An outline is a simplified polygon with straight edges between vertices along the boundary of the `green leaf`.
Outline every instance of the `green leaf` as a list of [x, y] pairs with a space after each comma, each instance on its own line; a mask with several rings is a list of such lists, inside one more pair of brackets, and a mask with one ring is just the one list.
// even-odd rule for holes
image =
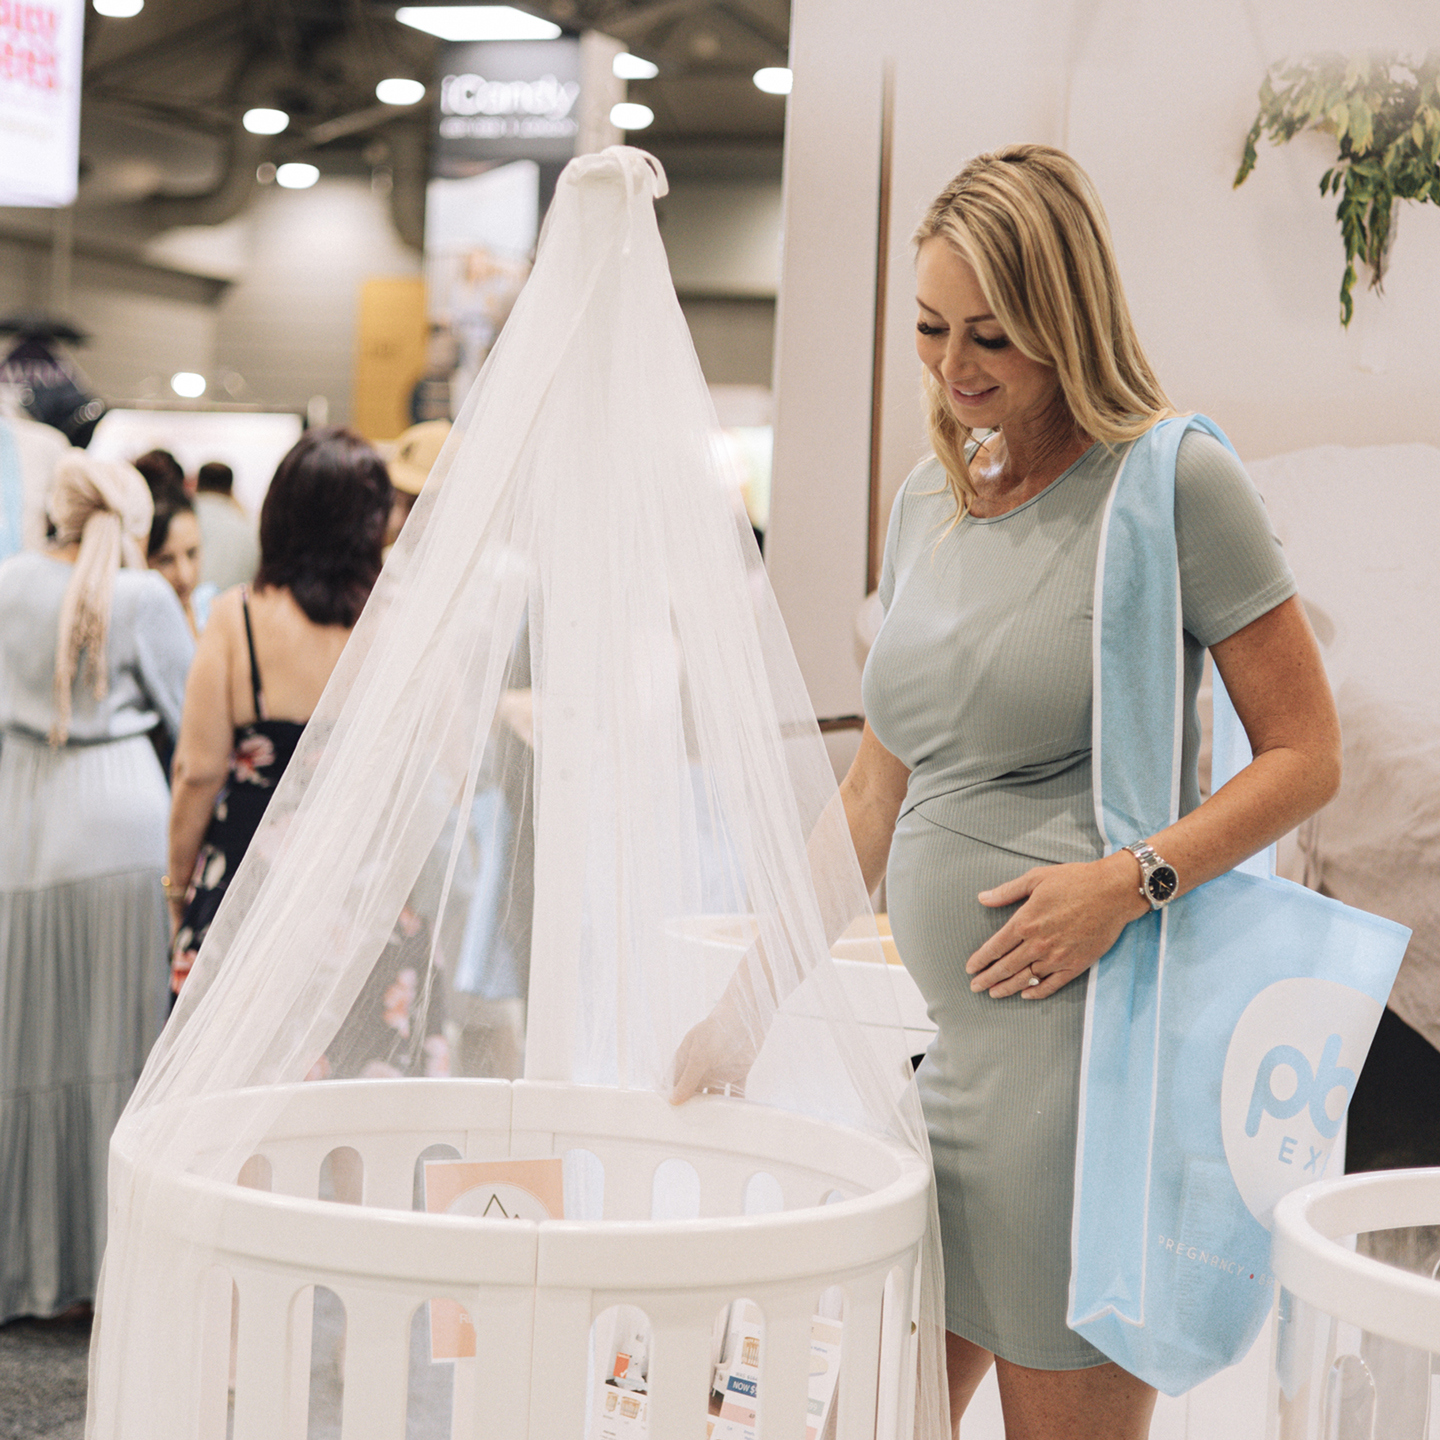
[[1374, 135], [1372, 111], [1360, 99], [1351, 100], [1348, 107], [1348, 131], [1353, 146], [1359, 150], [1370, 146]]
[[1370, 270], [1369, 284], [1378, 290], [1385, 275], [1394, 205], [1405, 199], [1440, 204], [1440, 48], [1412, 61], [1390, 51], [1346, 56], [1333, 52], [1278, 62], [1267, 69], [1259, 87], [1259, 110], [1247, 135], [1234, 185], [1240, 185], [1255, 166], [1260, 137], [1280, 145], [1307, 128], [1334, 134], [1338, 157], [1320, 177], [1319, 192], [1337, 197], [1336, 214], [1346, 261], [1340, 292], [1342, 325], [1348, 325], [1353, 313], [1353, 291], [1359, 262]]
[[1240, 186], [1252, 171], [1257, 161], [1256, 143], [1260, 136], [1261, 121], [1258, 116], [1246, 138], [1239, 168], [1234, 179], [1232, 189]]

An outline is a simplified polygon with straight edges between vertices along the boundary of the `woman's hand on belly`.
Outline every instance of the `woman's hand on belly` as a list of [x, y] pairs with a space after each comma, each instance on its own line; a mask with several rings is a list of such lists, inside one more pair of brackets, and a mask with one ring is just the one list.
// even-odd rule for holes
[[1019, 904], [1019, 908], [993, 936], [969, 958], [966, 967], [973, 991], [988, 991], [993, 999], [1015, 995], [1031, 1000], [1047, 998], [1089, 968], [1112, 947], [1126, 924], [1149, 910], [1139, 893], [1139, 863], [1124, 850], [1097, 861], [1038, 867], [977, 896], [982, 904], [995, 908]]

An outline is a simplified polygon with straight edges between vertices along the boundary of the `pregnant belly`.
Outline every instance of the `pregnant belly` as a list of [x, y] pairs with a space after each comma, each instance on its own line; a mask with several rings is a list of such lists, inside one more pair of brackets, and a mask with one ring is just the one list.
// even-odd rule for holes
[[902, 960], [920, 988], [938, 1032], [917, 1075], [938, 1170], [965, 1174], [974, 1190], [1002, 1152], [1015, 1158], [1025, 1175], [1069, 1177], [1073, 1148], [1087, 981], [1077, 979], [1042, 1001], [971, 992], [964, 966], [970, 955], [1001, 927], [1018, 906], [994, 909], [979, 904], [977, 893], [1018, 876], [1037, 863], [1036, 859], [945, 830], [912, 810], [898, 824], [888, 865], [887, 890], [891, 926]]
[[954, 832], [911, 810], [902, 816], [894, 833], [887, 871], [887, 902], [893, 934], [903, 961], [925, 998], [933, 1020], [943, 1027], [947, 1018], [979, 1001], [991, 1006], [1006, 1003], [971, 993], [964, 967], [970, 955], [1002, 927], [1019, 906], [992, 908], [979, 903], [978, 893], [1021, 875], [1034, 866], [1048, 862]]

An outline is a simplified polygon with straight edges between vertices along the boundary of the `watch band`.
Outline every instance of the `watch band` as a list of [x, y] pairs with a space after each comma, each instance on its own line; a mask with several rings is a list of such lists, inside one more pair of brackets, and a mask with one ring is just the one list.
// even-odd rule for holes
[[1137, 841], [1123, 847], [1135, 857], [1141, 868], [1141, 879], [1138, 889], [1139, 894], [1146, 900], [1152, 910], [1160, 910], [1174, 898], [1178, 889], [1178, 875], [1174, 868], [1159, 855], [1147, 841]]

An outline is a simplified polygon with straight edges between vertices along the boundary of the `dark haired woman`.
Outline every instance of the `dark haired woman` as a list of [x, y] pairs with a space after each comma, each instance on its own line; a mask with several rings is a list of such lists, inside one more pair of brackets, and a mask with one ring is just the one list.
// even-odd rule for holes
[[174, 766], [167, 890], [176, 927], [172, 964], [172, 989], [179, 990], [315, 705], [320, 698], [381, 568], [381, 548], [393, 494], [383, 460], [365, 441], [345, 429], [328, 428], [307, 432], [280, 463], [263, 505], [260, 523], [261, 562], [253, 587], [237, 586], [215, 599], [189, 678]]
[[155, 448], [137, 457], [130, 463], [144, 478], [153, 495], [166, 490], [184, 491], [185, 477], [183, 468], [172, 453], [162, 448]]
[[171, 585], [179, 599], [192, 635], [196, 639], [207, 623], [210, 605], [216, 593], [215, 586], [199, 584], [202, 560], [202, 543], [199, 523], [193, 502], [182, 488], [168, 486], [152, 488], [155, 508], [147, 548], [147, 564]]

